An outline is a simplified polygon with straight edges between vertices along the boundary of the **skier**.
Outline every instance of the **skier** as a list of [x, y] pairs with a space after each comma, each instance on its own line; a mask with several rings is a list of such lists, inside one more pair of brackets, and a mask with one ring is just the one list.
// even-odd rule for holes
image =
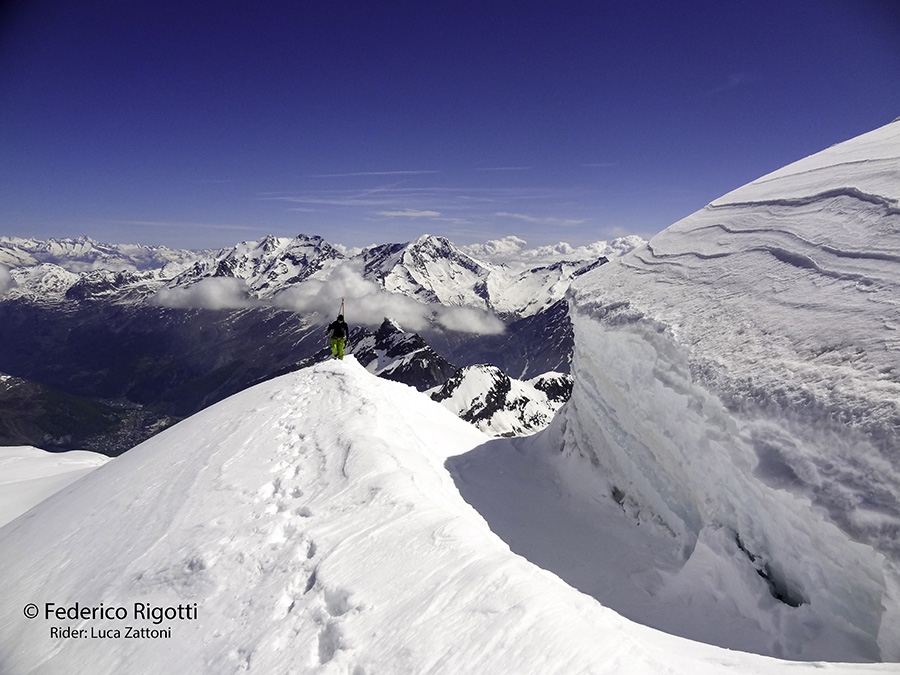
[[349, 329], [347, 324], [344, 320], [343, 314], [339, 314], [336, 321], [332, 322], [326, 329], [326, 335], [330, 335], [330, 345], [333, 356], [339, 359], [343, 360], [345, 345], [349, 335]]

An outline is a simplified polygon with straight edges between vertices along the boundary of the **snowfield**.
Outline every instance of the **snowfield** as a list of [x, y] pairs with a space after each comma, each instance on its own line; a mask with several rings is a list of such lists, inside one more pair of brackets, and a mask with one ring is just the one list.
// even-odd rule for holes
[[94, 452], [76, 451], [61, 453], [51, 453], [33, 447], [22, 446], [18, 447], [0, 447], [0, 526], [14, 519], [51, 495], [107, 462], [109, 458]]
[[[0, 551], [6, 566], [0, 582], [0, 671], [19, 675], [81, 672], [88, 662], [94, 674], [197, 672], [214, 673], [659, 673], [897, 672], [894, 665], [795, 664], [696, 643], [634, 624], [511, 551], [462, 498], [444, 462], [455, 456], [457, 481], [468, 460], [489, 451], [543, 453], [537, 449], [516, 451], [507, 439], [492, 440], [410, 387], [374, 377], [349, 357], [268, 381], [211, 407], [111, 461], [0, 530]], [[75, 605], [90, 612], [101, 606], [126, 618], [57, 619], [55, 610], [74, 611]], [[125, 638], [127, 627], [170, 631], [167, 637]], [[87, 631], [79, 638], [52, 638], [52, 627]], [[38, 617], [25, 618], [27, 604], [36, 604]]]

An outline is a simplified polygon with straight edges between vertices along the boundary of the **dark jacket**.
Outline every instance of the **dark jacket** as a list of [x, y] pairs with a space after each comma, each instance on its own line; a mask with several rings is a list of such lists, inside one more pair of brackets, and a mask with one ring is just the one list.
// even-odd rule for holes
[[326, 330], [326, 334], [331, 334], [331, 337], [336, 338], [347, 338], [349, 335], [349, 329], [347, 324], [341, 317], [339, 319], [331, 323]]

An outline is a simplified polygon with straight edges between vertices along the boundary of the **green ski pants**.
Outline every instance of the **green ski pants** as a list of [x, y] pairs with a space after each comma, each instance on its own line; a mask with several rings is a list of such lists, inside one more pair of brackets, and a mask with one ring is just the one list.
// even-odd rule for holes
[[337, 358], [343, 360], [345, 343], [345, 338], [338, 338], [332, 337], [330, 342], [332, 354]]

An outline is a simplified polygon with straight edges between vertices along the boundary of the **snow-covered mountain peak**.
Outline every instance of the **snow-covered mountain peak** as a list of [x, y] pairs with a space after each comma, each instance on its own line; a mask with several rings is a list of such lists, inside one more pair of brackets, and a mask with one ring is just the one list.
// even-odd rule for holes
[[423, 267], [440, 260], [450, 261], [456, 265], [476, 275], [484, 275], [489, 271], [487, 267], [477, 261], [450, 242], [447, 238], [433, 235], [423, 235], [407, 246], [404, 256], [404, 261]]
[[196, 262], [193, 266], [171, 282], [170, 287], [185, 286], [205, 278], [233, 278], [243, 280], [249, 293], [259, 298], [270, 298], [284, 289], [301, 282], [344, 259], [344, 255], [335, 247], [320, 237], [301, 234], [293, 238], [267, 236], [259, 240], [247, 241], [219, 251]]
[[35, 265], [12, 269], [9, 273], [12, 283], [3, 298], [25, 298], [36, 304], [50, 304], [59, 303], [65, 300], [67, 291], [81, 278], [79, 274], [73, 273], [58, 265], [51, 263], [42, 263]]
[[446, 237], [429, 234], [424, 234], [409, 243], [408, 248], [415, 250], [431, 253], [436, 256], [449, 256], [455, 247]]
[[355, 329], [351, 335], [352, 348], [355, 358], [370, 372], [384, 378], [410, 385], [421, 391], [427, 390], [444, 381], [458, 369], [433, 350], [419, 334], [405, 331], [397, 322], [386, 317], [378, 330], [374, 333], [366, 329]]
[[377, 348], [384, 351], [384, 355], [391, 358], [407, 357], [417, 350], [426, 349], [431, 352], [422, 337], [415, 333], [405, 331], [395, 320], [386, 317], [375, 334]]
[[399, 323], [389, 317], [385, 317], [384, 321], [379, 329], [378, 333], [384, 337], [389, 337], [390, 335], [404, 332]]
[[[511, 266], [474, 257], [442, 236], [424, 235], [408, 243], [373, 246], [352, 254], [316, 235], [301, 234], [295, 237], [266, 236], [215, 251], [188, 252], [132, 245], [100, 244], [89, 239], [39, 241], [8, 238], [0, 238], [0, 293], [9, 290], [11, 273], [20, 287], [10, 297], [21, 297], [45, 304], [99, 300], [119, 304], [148, 303], [179, 307], [243, 309], [264, 304], [308, 309], [312, 298], [321, 294], [315, 284], [325, 284], [338, 295], [360, 298], [380, 291], [413, 299], [424, 305], [437, 304], [452, 308], [454, 317], [471, 316], [485, 319], [462, 321], [464, 325], [496, 331], [499, 321], [489, 314], [497, 313], [510, 320], [537, 315], [563, 298], [571, 279], [607, 259], [595, 251], [613, 251], [604, 241], [577, 250], [567, 245], [555, 248], [571, 252], [577, 260], [553, 260], [547, 265], [536, 265], [538, 259], [530, 257], [527, 265]], [[50, 267], [42, 270], [55, 278], [42, 279], [36, 267], [41, 264], [53, 264], [72, 273], [70, 286], [78, 285], [69, 295]], [[381, 297], [382, 305], [405, 304], [403, 299]], [[486, 316], [454, 311], [459, 307], [490, 313]], [[58, 289], [47, 295], [46, 288]]]
[[427, 303], [437, 302], [449, 306], [465, 306], [489, 309], [486, 292], [485, 281], [491, 270], [464, 253], [445, 238], [432, 235], [424, 235], [415, 240], [404, 244], [389, 244], [368, 249], [361, 254], [365, 263], [365, 276], [383, 286], [386, 291], [406, 295]]

